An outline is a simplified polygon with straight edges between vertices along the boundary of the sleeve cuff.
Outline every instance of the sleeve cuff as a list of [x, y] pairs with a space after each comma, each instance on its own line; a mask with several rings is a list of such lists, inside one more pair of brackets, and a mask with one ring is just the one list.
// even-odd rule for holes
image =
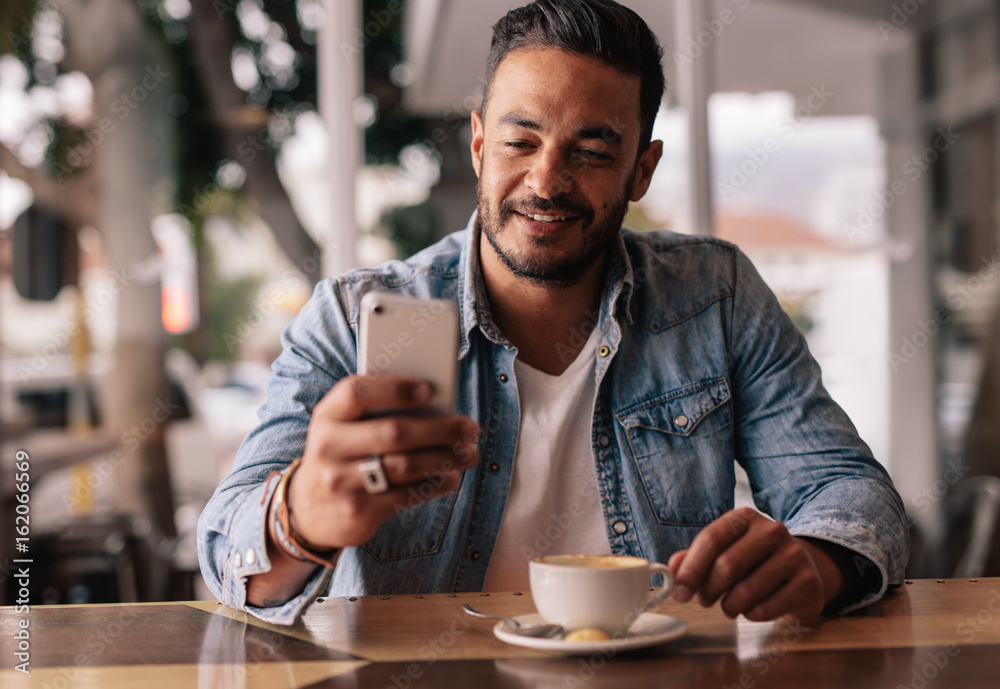
[[885, 594], [889, 585], [888, 563], [886, 556], [875, 540], [873, 536], [855, 526], [830, 522], [800, 524], [791, 530], [792, 535], [826, 541], [850, 550], [853, 554], [852, 561], [861, 578], [855, 589], [844, 593], [832, 611], [839, 615], [848, 614], [880, 600]]
[[260, 489], [249, 491], [236, 511], [231, 532], [231, 548], [226, 561], [223, 586], [223, 603], [237, 609], [245, 611], [266, 622], [282, 625], [291, 625], [311, 602], [326, 589], [328, 589], [333, 570], [317, 566], [316, 571], [309, 579], [302, 593], [279, 606], [261, 607], [247, 604], [247, 577], [271, 571], [271, 564], [267, 554], [266, 512], [277, 483], [276, 479], [265, 483]]

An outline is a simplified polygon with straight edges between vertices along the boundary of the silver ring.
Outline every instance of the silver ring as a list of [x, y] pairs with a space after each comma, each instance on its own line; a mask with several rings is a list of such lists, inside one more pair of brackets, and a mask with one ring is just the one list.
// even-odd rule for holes
[[365, 490], [369, 493], [381, 493], [387, 491], [389, 486], [382, 461], [383, 455], [370, 455], [367, 460], [359, 464], [358, 468], [363, 477], [363, 482]]

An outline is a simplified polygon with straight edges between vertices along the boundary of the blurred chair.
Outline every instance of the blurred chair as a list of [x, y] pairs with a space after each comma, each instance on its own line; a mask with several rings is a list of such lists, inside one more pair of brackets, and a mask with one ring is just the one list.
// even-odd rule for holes
[[[949, 497], [949, 512], [953, 517], [951, 527], [946, 538], [946, 544], [956, 537], [964, 540], [966, 544], [963, 553], [951, 575], [956, 578], [980, 577], [986, 575], [986, 563], [993, 545], [998, 518], [1000, 514], [1000, 477], [983, 475], [969, 477], [958, 484]], [[1000, 572], [989, 572], [990, 576], [998, 575]]]

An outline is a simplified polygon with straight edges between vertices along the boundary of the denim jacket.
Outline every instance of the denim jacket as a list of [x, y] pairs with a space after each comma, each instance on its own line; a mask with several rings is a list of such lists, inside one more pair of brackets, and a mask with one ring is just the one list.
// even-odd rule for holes
[[[513, 362], [518, 352], [493, 323], [478, 260], [478, 231], [474, 216], [469, 226], [404, 261], [393, 261], [319, 283], [310, 301], [282, 335], [283, 351], [276, 360], [258, 425], [241, 445], [231, 474], [222, 481], [198, 522], [198, 550], [204, 579], [221, 602], [274, 623], [290, 625], [314, 597], [465, 591], [482, 589], [511, 479], [520, 416]], [[662, 232], [634, 233], [623, 229], [605, 267], [606, 289], [594, 319], [599, 336], [591, 437], [600, 503], [612, 552], [663, 562], [676, 550], [686, 548], [703, 527], [734, 506], [734, 459], [746, 469], [756, 505], [797, 535], [821, 538], [853, 550], [859, 571], [875, 567], [881, 577], [842, 609], [842, 613], [880, 599], [889, 585], [900, 585], [908, 552], [907, 522], [900, 496], [845, 414], [822, 387], [820, 370], [802, 338], [746, 257], [727, 241]], [[264, 479], [302, 454], [312, 408], [339, 379], [356, 372], [360, 300], [371, 289], [455, 300], [461, 313], [457, 410], [481, 424], [479, 464], [464, 473], [460, 487], [449, 495], [399, 511], [383, 523], [369, 542], [343, 550], [334, 573], [319, 567], [299, 596], [278, 607], [259, 608], [246, 603], [246, 577], [267, 571], [265, 509], [276, 484]]]

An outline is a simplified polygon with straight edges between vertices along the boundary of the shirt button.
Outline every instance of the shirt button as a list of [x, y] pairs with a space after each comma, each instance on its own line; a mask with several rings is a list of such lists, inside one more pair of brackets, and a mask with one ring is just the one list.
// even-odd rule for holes
[[627, 525], [622, 521], [616, 521], [613, 525], [613, 529], [615, 533], [620, 535], [624, 534], [627, 530]]
[[239, 568], [240, 567], [242, 566], [242, 557], [240, 553], [236, 553], [234, 558], [235, 562], [235, 567]]
[[499, 464], [494, 462], [489, 465], [489, 467], [490, 471], [495, 473], [499, 471], [500, 467], [500, 465]]
[[608, 356], [610, 353], [610, 348], [607, 346], [601, 346], [598, 351], [599, 356], [603, 358]]
[[473, 551], [471, 554], [471, 558], [474, 560], [478, 560], [480, 556], [480, 555], [479, 551]]
[[250, 548], [246, 551], [245, 558], [247, 565], [253, 565], [256, 561], [256, 554], [254, 548]]
[[689, 422], [688, 418], [684, 415], [680, 415], [675, 418], [675, 424], [679, 427], [683, 428], [687, 426]]
[[506, 374], [502, 373], [503, 374], [500, 374], [499, 378], [502, 383], [506, 383], [508, 381], [508, 377]]
[[610, 440], [608, 436], [604, 434], [599, 436], [598, 441], [599, 446], [604, 447], [608, 447], [610, 444]]

